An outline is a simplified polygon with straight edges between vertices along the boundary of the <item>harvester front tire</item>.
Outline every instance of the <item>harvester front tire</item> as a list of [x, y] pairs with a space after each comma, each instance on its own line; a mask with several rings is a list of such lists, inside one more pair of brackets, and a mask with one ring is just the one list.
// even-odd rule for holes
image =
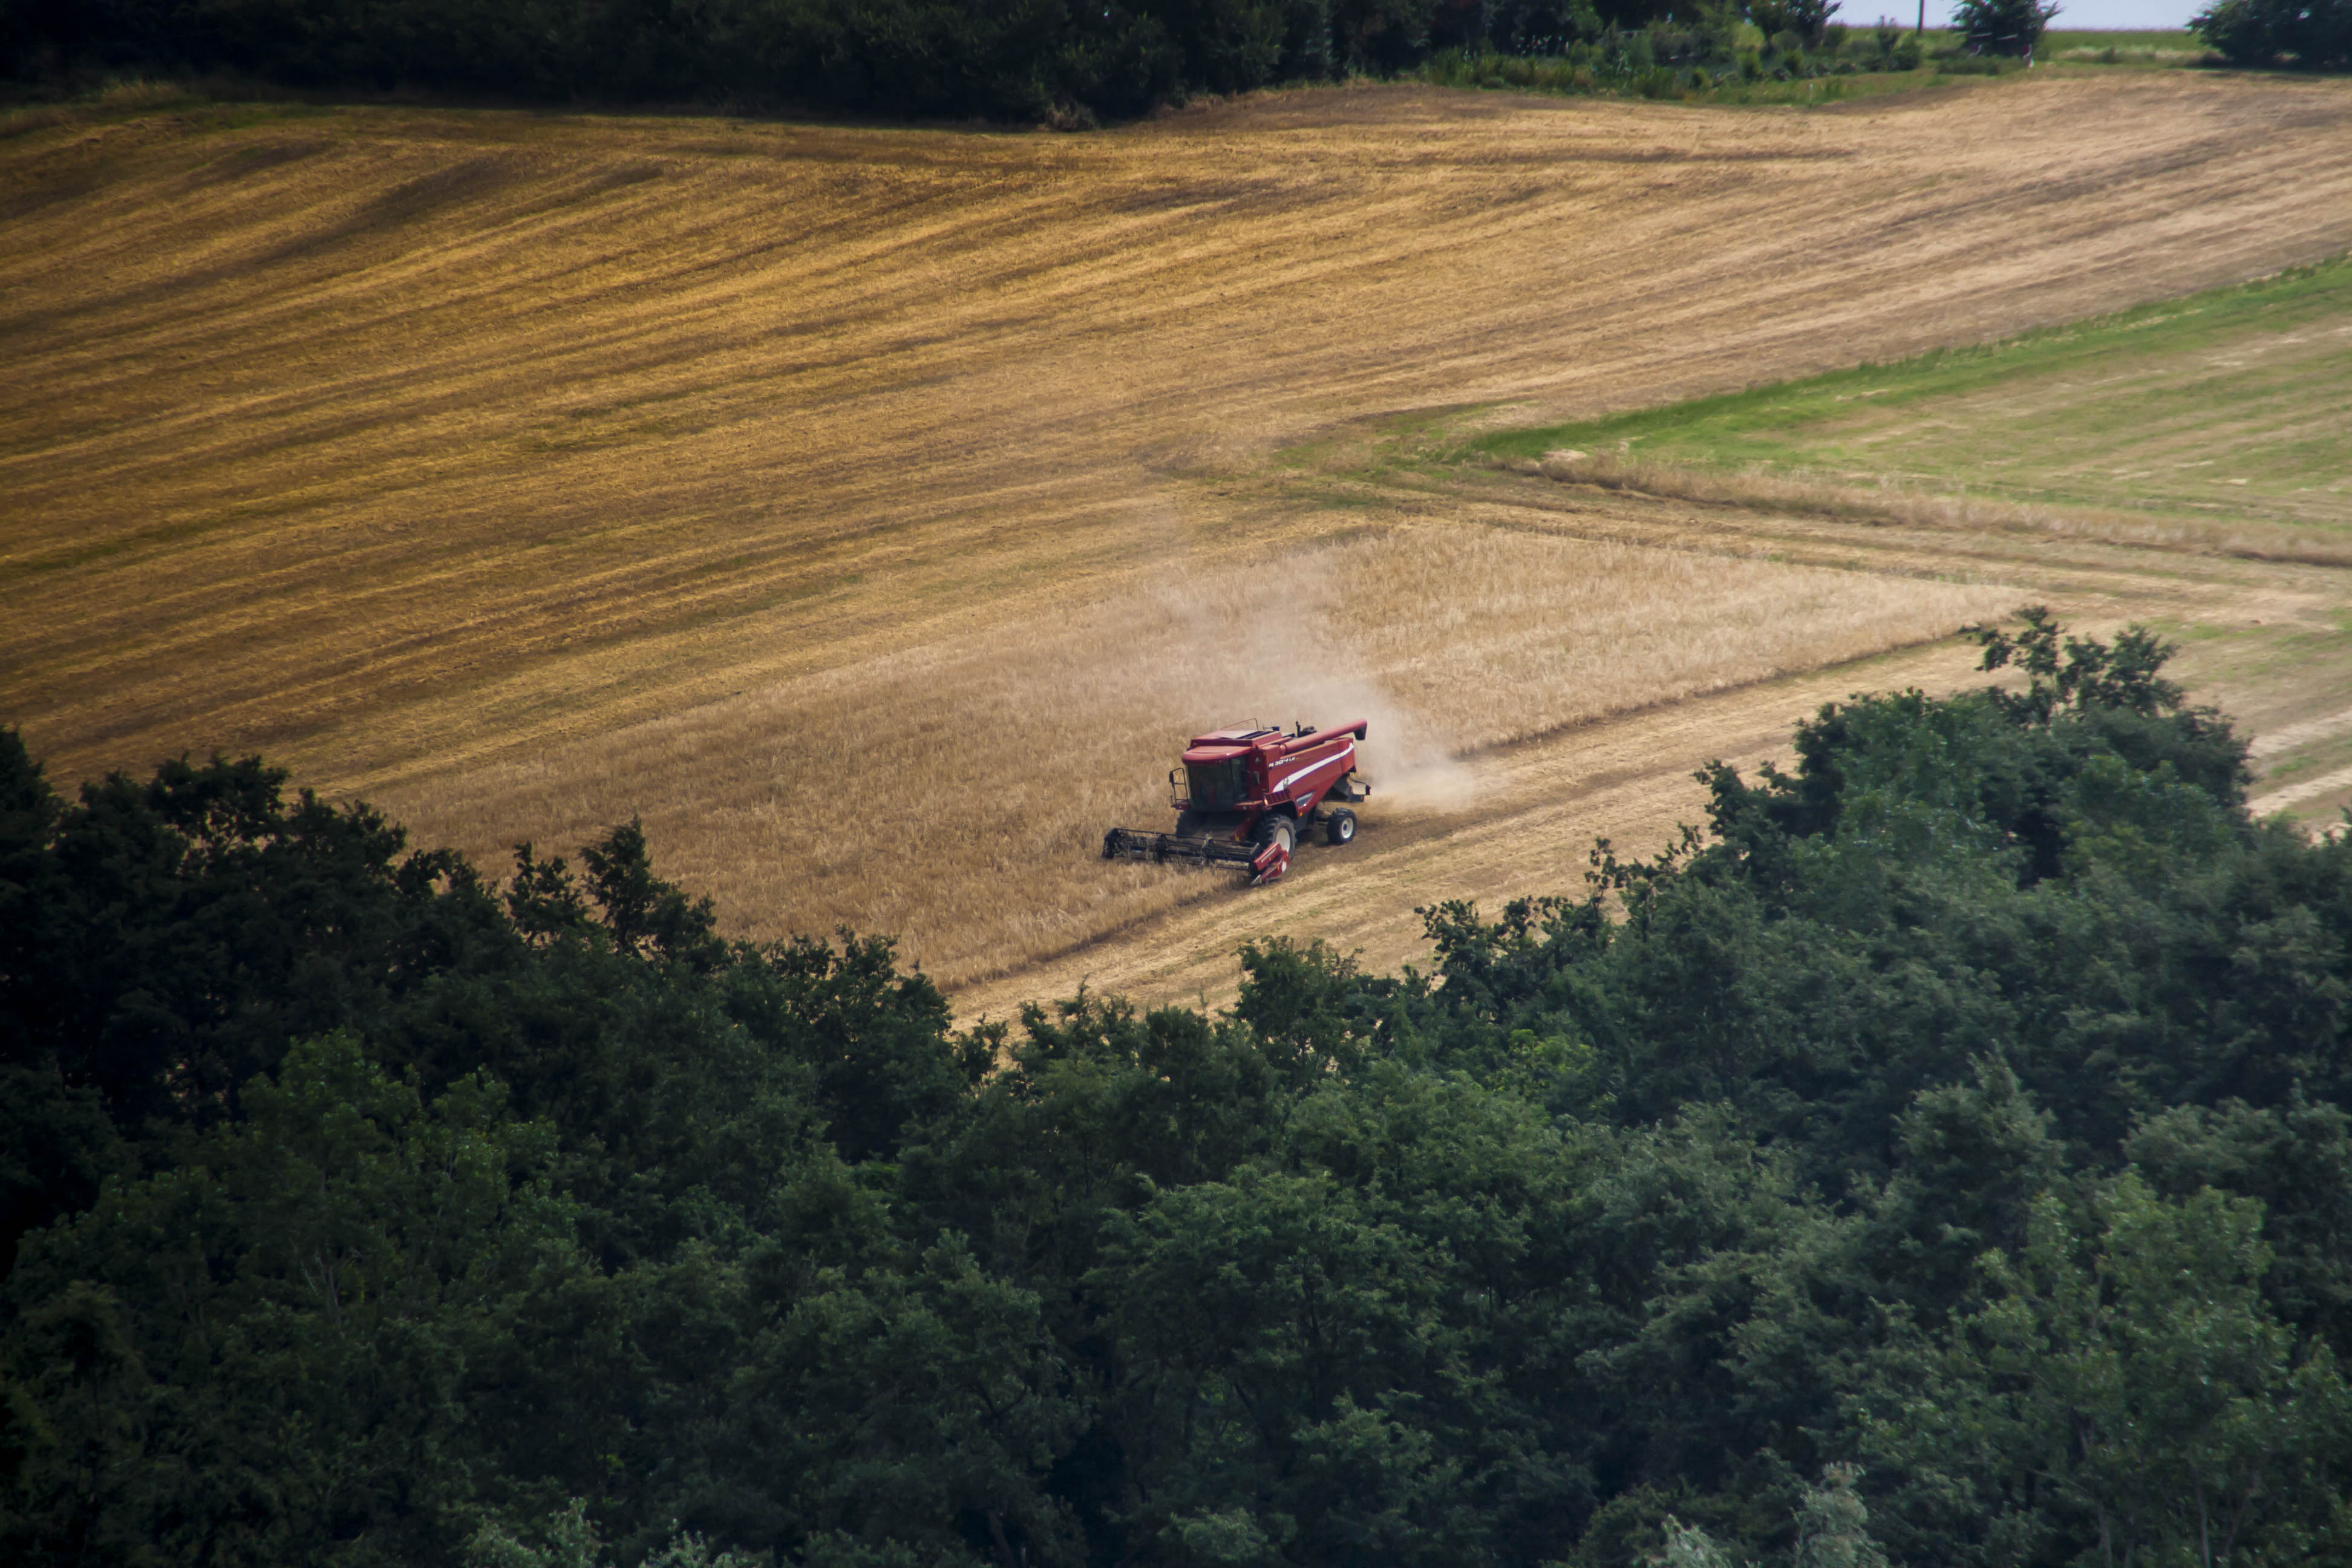
[[1325, 825], [1327, 842], [1335, 847], [1344, 846], [1351, 842], [1357, 832], [1356, 818], [1351, 811], [1342, 808], [1329, 813]]

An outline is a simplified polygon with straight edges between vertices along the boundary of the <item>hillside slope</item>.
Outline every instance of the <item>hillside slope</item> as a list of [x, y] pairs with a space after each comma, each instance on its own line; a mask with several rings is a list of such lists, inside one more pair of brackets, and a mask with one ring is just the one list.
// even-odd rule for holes
[[[193, 109], [26, 130], [0, 145], [0, 331], [13, 366], [0, 391], [1, 706], [67, 779], [187, 748], [265, 749], [329, 792], [366, 792], [418, 830], [488, 856], [522, 837], [568, 847], [610, 820], [642, 813], [669, 875], [719, 891], [731, 929], [768, 935], [843, 921], [909, 933], [949, 978], [985, 973], [1004, 926], [1042, 952], [1115, 929], [1151, 905], [1147, 888], [1093, 899], [1083, 842], [1042, 871], [1028, 843], [972, 856], [947, 886], [916, 856], [867, 864], [918, 820], [970, 841], [1036, 816], [1085, 722], [1116, 708], [1119, 731], [1086, 760], [1114, 783], [1068, 808], [1076, 820], [1150, 805], [1169, 736], [1237, 702], [1352, 693], [1304, 679], [1349, 663], [1355, 605], [1325, 616], [1339, 637], [1244, 658], [1205, 684], [1118, 636], [1133, 602], [1274, 617], [1305, 561], [1408, 526], [1484, 528], [1453, 514], [1252, 483], [1278, 450], [1394, 413], [1490, 404], [1513, 423], [1571, 417], [2013, 331], [2313, 259], [2352, 245], [2352, 90], [2172, 76], [2003, 84], [1802, 115], [1360, 88], [1270, 96], [1085, 138], [385, 110]], [[1560, 714], [1608, 712], [1934, 636], [2031, 578], [2001, 568], [1983, 588], [1930, 588], [1909, 568], [1863, 595], [1806, 590], [1825, 628], [1817, 655], [1583, 694], [1574, 657], [1528, 692]], [[1095, 651], [1107, 684], [1010, 715], [979, 700], [970, 648], [989, 639]], [[1501, 657], [1476, 595], [1401, 586], [1454, 654]], [[915, 747], [839, 763], [778, 717], [823, 707]], [[1405, 710], [1433, 755], [1511, 739], [1510, 721]], [[1045, 636], [1090, 615], [1112, 628], [1097, 644]], [[927, 931], [919, 910], [953, 895], [965, 910]], [[1001, 743], [978, 747], [966, 719], [984, 711]]]

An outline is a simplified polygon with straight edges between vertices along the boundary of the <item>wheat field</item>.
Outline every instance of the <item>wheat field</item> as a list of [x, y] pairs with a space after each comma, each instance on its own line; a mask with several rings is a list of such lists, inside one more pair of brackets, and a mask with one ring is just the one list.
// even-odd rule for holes
[[1088, 137], [378, 107], [142, 100], [0, 122], [0, 710], [64, 783], [179, 752], [262, 751], [329, 795], [374, 799], [415, 832], [496, 862], [520, 838], [558, 849], [641, 814], [663, 870], [717, 896], [728, 931], [892, 930], [943, 977], [983, 974], [1130, 924], [1197, 884], [1090, 859], [1103, 826], [1165, 815], [1158, 784], [1186, 731], [1237, 717], [1373, 720], [1376, 764], [1447, 810], [1445, 759], [1637, 707], [1917, 640], [2015, 601], [1995, 587], [1752, 561], [1696, 533], [1671, 551], [1546, 537], [1322, 488], [1303, 451], [1407, 418], [1523, 424], [1576, 417], [2011, 331], [2318, 258], [2352, 246], [2352, 85], [2158, 75], [2002, 83], [1805, 114], [1359, 87], [1257, 96]]
[[1187, 735], [1228, 721], [1372, 722], [1363, 757], [1382, 825], [1477, 805], [1462, 754], [1626, 710], [1935, 637], [2011, 607], [2009, 591], [1463, 526], [1422, 525], [1191, 575], [1182, 586], [1132, 592], [862, 661], [522, 761], [506, 761], [393, 797], [405, 815], [488, 853], [517, 821], [536, 824], [555, 845], [578, 844], [604, 824], [642, 816], [672, 875], [712, 894], [743, 929], [824, 931], [838, 923], [897, 933], [906, 954], [950, 986], [986, 978], [1062, 952], [1231, 881], [1210, 873], [1099, 859], [1105, 827], [1169, 826], [1166, 773]]

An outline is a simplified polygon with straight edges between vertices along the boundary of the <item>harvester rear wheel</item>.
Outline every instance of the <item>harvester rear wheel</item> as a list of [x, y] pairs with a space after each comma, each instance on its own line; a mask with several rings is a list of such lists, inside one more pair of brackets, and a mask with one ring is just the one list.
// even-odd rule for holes
[[1351, 842], [1357, 831], [1356, 818], [1351, 811], [1342, 808], [1329, 812], [1325, 825], [1327, 842], [1333, 846], [1344, 846]]

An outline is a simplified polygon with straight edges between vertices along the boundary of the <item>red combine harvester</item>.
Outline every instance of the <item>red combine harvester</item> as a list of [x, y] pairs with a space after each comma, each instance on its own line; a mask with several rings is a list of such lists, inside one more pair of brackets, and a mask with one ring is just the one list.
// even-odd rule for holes
[[1310, 732], [1303, 724], [1287, 734], [1278, 729], [1231, 728], [1194, 737], [1170, 777], [1179, 820], [1171, 834], [1114, 827], [1104, 837], [1103, 856], [1228, 864], [1249, 871], [1253, 887], [1280, 878], [1287, 868], [1294, 848], [1309, 826], [1321, 826], [1330, 845], [1346, 845], [1355, 837], [1356, 819], [1349, 805], [1369, 798], [1370, 785], [1356, 775], [1356, 742], [1365, 737], [1369, 724], [1361, 721]]

